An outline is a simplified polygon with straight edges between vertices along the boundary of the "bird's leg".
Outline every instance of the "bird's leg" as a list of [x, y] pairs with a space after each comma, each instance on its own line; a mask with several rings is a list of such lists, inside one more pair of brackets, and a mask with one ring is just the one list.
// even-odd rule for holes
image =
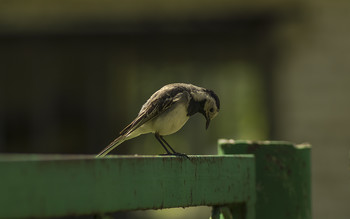
[[168, 153], [165, 155], [170, 155], [173, 154], [169, 152], [169, 151], [163, 143], [162, 140], [161, 136], [157, 133], [155, 133], [155, 136], [158, 141], [159, 141], [162, 146], [166, 151]]
[[171, 154], [176, 154], [177, 152], [167, 143], [163, 137], [164, 136], [160, 136], [159, 134], [159, 136], [163, 143], [165, 143], [169, 149], [174, 153]]
[[189, 159], [189, 157], [185, 154], [176, 152], [165, 140], [162, 136], [158, 134], [159, 139], [157, 138], [161, 143], [164, 148], [165, 148], [164, 144], [162, 143], [165, 143], [172, 152], [173, 153], [169, 153], [169, 152], [166, 148], [167, 154], [168, 155], [172, 155], [185, 157]]

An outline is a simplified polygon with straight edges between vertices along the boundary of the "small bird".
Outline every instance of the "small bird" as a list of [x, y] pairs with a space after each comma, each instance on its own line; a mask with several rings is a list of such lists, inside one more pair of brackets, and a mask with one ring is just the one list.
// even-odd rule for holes
[[189, 117], [199, 112], [206, 118], [206, 129], [208, 128], [211, 120], [216, 117], [220, 109], [220, 102], [218, 96], [211, 90], [190, 84], [180, 83], [172, 83], [164, 86], [153, 94], [142, 107], [137, 117], [127, 126], [120, 132], [120, 136], [113, 141], [95, 157], [103, 157], [120, 144], [125, 141], [136, 137], [142, 134], [150, 133], [154, 133], [156, 138], [165, 150], [167, 155], [186, 156], [188, 155], [176, 152], [165, 140], [162, 136], [173, 134], [183, 127], [184, 124], [188, 121]]

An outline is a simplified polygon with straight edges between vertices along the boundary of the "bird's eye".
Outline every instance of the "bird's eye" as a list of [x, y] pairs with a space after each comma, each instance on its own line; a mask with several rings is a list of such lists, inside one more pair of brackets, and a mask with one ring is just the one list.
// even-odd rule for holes
[[214, 112], [214, 108], [210, 108], [210, 112], [213, 113]]

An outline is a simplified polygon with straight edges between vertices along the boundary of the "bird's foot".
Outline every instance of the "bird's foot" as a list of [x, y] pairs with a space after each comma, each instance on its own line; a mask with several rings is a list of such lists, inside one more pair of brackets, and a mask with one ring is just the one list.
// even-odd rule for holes
[[160, 154], [160, 156], [173, 156], [184, 157], [188, 159], [190, 158], [185, 154], [183, 153], [174, 152], [174, 153]]
[[181, 157], [185, 157], [185, 158], [189, 159], [189, 158], [186, 154], [182, 153], [180, 153], [176, 152], [171, 155], [173, 155]]

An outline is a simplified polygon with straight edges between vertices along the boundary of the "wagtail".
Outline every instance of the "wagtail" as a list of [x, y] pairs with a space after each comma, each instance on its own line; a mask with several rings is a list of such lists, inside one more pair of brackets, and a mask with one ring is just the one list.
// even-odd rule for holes
[[120, 136], [110, 143], [104, 150], [99, 153], [96, 157], [103, 157], [120, 144], [125, 141], [136, 137], [142, 134], [150, 133], [154, 133], [156, 138], [165, 150], [167, 155], [188, 156], [177, 152], [164, 140], [163, 136], [172, 134], [181, 129], [191, 116], [197, 113], [201, 113], [206, 118], [206, 129], [208, 128], [211, 120], [216, 117], [220, 109], [220, 102], [218, 96], [211, 90], [190, 84], [180, 83], [172, 83], [164, 86], [153, 94], [142, 107], [137, 117], [127, 126], [120, 132]]

